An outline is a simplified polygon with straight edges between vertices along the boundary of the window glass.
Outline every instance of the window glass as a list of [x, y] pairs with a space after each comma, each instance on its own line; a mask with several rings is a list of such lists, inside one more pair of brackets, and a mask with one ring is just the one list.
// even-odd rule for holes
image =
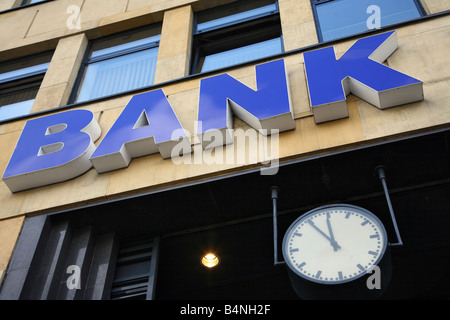
[[34, 101], [34, 97], [31, 99], [27, 99], [24, 101], [13, 103], [8, 103], [7, 99], [2, 99], [5, 97], [0, 97], [0, 104], [7, 103], [4, 105], [0, 106], [0, 121], [6, 120], [9, 119], [23, 115], [29, 114], [31, 110], [32, 105]]
[[277, 2], [273, 0], [260, 0], [256, 1], [241, 1], [202, 12], [197, 13], [197, 20], [196, 33], [194, 37], [194, 52], [192, 73], [204, 72], [226, 67], [270, 56], [282, 52], [281, 30]]
[[414, 0], [335, 0], [316, 4], [316, 11], [321, 35], [323, 41], [327, 41], [340, 38], [359, 33], [369, 30], [367, 22], [370, 17], [374, 12], [370, 10], [368, 11], [369, 6], [378, 6], [380, 10], [380, 27], [382, 27], [409, 20], [420, 17], [421, 13]]
[[49, 64], [51, 57], [51, 53], [47, 53], [30, 58], [20, 59], [15, 61], [4, 63], [0, 65], [0, 121], [9, 119], [24, 115], [29, 114], [33, 103]]
[[22, 68], [23, 69], [14, 70], [0, 74], [0, 83], [3, 82], [13, 80], [27, 74], [34, 74], [41, 73], [46, 71], [49, 65], [48, 61], [47, 63], [43, 63], [38, 65], [31, 66]]
[[160, 37], [160, 28], [157, 27], [102, 40], [97, 41], [93, 43], [91, 49], [81, 81], [81, 85], [77, 93], [76, 100], [78, 102], [86, 101], [119, 93], [148, 86], [153, 84]]
[[[139, 47], [153, 44], [156, 45], [158, 44], [160, 39], [159, 28], [155, 28], [153, 31], [147, 30], [126, 35], [106, 40], [101, 40], [93, 43], [91, 50], [90, 58], [97, 58], [102, 56], [106, 56], [112, 54], [123, 52], [130, 50], [132, 51]], [[158, 32], [155, 36], [150, 34]]]
[[278, 38], [273, 39], [250, 45], [245, 46], [211, 55], [205, 56], [202, 68], [202, 72], [208, 71], [233, 65], [257, 59], [276, 54], [281, 52], [281, 40], [282, 39]]
[[157, 52], [158, 48], [154, 48], [141, 51], [135, 53], [101, 61], [88, 65], [85, 74], [80, 92], [77, 101], [80, 102], [127, 91], [151, 85], [153, 81], [156, 64]]
[[149, 240], [133, 243], [121, 245], [118, 256], [112, 284], [111, 295], [111, 300], [140, 300], [153, 299], [152, 294], [149, 290], [149, 286], [153, 286], [155, 272], [156, 258], [154, 254], [156, 250], [157, 241]]
[[46, 0], [24, 0], [22, 4], [23, 5], [25, 5], [37, 3], [45, 1]]
[[16, 61], [0, 64], [0, 83], [2, 83], [13, 80], [30, 76], [36, 74], [45, 73], [48, 67], [51, 58], [51, 54], [45, 54], [30, 58], [20, 59]]
[[208, 12], [199, 15], [197, 21], [197, 32], [203, 32], [214, 29], [260, 17], [275, 13], [277, 12], [277, 7], [275, 2], [270, 0], [261, 0], [257, 1], [250, 1], [239, 6], [233, 6], [220, 10], [215, 10]]

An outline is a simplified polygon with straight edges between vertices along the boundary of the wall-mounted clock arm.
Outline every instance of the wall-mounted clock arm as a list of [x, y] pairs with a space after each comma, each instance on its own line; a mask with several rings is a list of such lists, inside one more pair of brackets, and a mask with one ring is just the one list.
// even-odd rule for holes
[[272, 186], [270, 189], [273, 206], [273, 230], [274, 250], [274, 265], [286, 264], [285, 263], [284, 261], [279, 261], [278, 258], [278, 235], [277, 214], [277, 201], [279, 192], [279, 188], [276, 186]]
[[397, 243], [390, 243], [390, 246], [403, 246], [403, 243], [399, 230], [395, 215], [390, 198], [389, 193], [387, 186], [386, 179], [385, 167], [381, 165], [375, 168], [375, 173], [380, 180], [382, 184], [391, 217], [393, 225], [396, 235], [397, 239]]

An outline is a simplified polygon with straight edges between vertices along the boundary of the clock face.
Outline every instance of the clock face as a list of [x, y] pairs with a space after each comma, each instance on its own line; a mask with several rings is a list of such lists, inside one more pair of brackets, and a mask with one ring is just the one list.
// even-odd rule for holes
[[384, 254], [387, 244], [387, 235], [384, 227], [377, 217], [365, 209], [348, 205], [335, 205], [317, 208], [298, 218], [288, 229], [283, 240], [283, 254], [288, 267], [302, 277], [314, 282], [333, 284], [348, 282], [365, 275], [375, 265], [380, 261]]

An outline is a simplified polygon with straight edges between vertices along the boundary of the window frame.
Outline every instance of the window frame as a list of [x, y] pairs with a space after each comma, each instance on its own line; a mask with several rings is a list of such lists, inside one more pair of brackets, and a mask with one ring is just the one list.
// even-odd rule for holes
[[[221, 68], [205, 71], [198, 70], [201, 59], [211, 54], [223, 52], [272, 39], [279, 38], [281, 43], [281, 49], [278, 54], [284, 53], [283, 37], [281, 25], [279, 5], [278, 0], [274, 0], [275, 9], [268, 12], [227, 22], [198, 31], [198, 19], [200, 15], [206, 15], [228, 9], [234, 7], [238, 7], [247, 2], [244, 0], [243, 0], [197, 12], [194, 14], [192, 53], [191, 58], [190, 75], [193, 75], [220, 70]], [[202, 39], [209, 36], [216, 38], [223, 35], [225, 36], [218, 40], [213, 40], [208, 44], [201, 43]], [[255, 26], [258, 28], [236, 35], [231, 35], [233, 32], [252, 27]], [[262, 40], [248, 43], [248, 39], [253, 35], [261, 35]], [[225, 43], [233, 43], [239, 41], [239, 45], [228, 47]], [[264, 36], [264, 30], [270, 31], [270, 36]], [[224, 48], [224, 50], [212, 49], [204, 49], [213, 47]], [[254, 60], [242, 62], [243, 65]], [[261, 25], [268, 24], [268, 26], [258, 27]], [[231, 66], [237, 66], [241, 63]], [[275, 33], [278, 36], [274, 37]], [[255, 61], [259, 60], [258, 57]]]
[[[335, 41], [349, 37], [345, 36], [330, 40], [323, 41], [322, 29], [320, 25], [320, 21], [319, 16], [317, 10], [317, 6], [326, 3], [332, 2], [337, 0], [310, 0], [316, 29], [316, 31], [319, 43]], [[422, 18], [427, 15], [427, 14], [421, 3], [421, 0], [412, 0], [416, 6], [421, 16], [418, 19]], [[391, 24], [393, 25], [383, 26], [378, 30], [396, 25], [397, 24]], [[349, 36], [356, 36], [355, 35], [366, 33], [364, 32], [357, 32]], [[411, 20], [407, 20], [398, 23], [403, 23]], [[367, 33], [373, 30], [367, 30]], [[387, 1], [393, 1], [389, 0]]]
[[[160, 38], [157, 40], [149, 43], [136, 46], [130, 48], [122, 49], [95, 57], [91, 58], [92, 51], [92, 47], [97, 43], [104, 41], [112, 40], [112, 39], [129, 35], [150, 29], [156, 28], [160, 28], [160, 34], [161, 36], [162, 23], [155, 23], [153, 24], [128, 30], [103, 37], [94, 39], [89, 41], [80, 66], [76, 80], [69, 98], [68, 104], [74, 104], [87, 103], [98, 100], [125, 94], [150, 87], [148, 86], [136, 88], [122, 92], [118, 92], [110, 95], [98, 97], [87, 100], [77, 101], [77, 98], [82, 86], [84, 75], [89, 65], [95, 63], [105, 61], [135, 53], [154, 48], [158, 48], [160, 44]], [[113, 48], [114, 46], [109, 47]]]
[[[0, 287], [0, 300], [121, 300], [111, 299], [113, 285], [121, 247], [140, 242], [151, 243], [151, 249], [145, 300], [155, 300], [161, 240], [161, 235], [143, 231], [137, 236], [132, 229], [125, 231], [121, 228], [128, 221], [125, 216], [121, 216], [111, 224], [105, 223], [105, 218], [111, 212], [102, 210], [101, 217], [94, 218], [88, 213], [79, 212], [76, 215], [74, 211], [50, 213], [26, 217]], [[71, 266], [78, 267], [78, 288], [68, 286], [70, 276], [77, 274], [67, 267]]]

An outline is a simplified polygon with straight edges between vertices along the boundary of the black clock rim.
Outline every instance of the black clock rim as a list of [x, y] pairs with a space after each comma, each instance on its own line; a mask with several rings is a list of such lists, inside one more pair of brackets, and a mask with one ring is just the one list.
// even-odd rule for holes
[[381, 221], [375, 214], [364, 208], [358, 206], [347, 204], [338, 204], [334, 204], [321, 206], [313, 209], [305, 213], [300, 215], [295, 221], [291, 223], [285, 233], [282, 244], [282, 252], [284, 259], [285, 263], [289, 268], [293, 272], [297, 275], [306, 280], [316, 283], [326, 285], [335, 285], [352, 282], [365, 276], [369, 274], [370, 267], [367, 271], [349, 279], [345, 279], [336, 281], [325, 281], [308, 277], [299, 272], [292, 264], [289, 259], [286, 259], [286, 253], [285, 253], [287, 241], [287, 236], [297, 223], [302, 220], [307, 216], [316, 213], [317, 211], [321, 211], [344, 207], [361, 211], [367, 214], [377, 222], [380, 226], [380, 230], [383, 234], [384, 238], [382, 245], [382, 249], [380, 254], [376, 261], [374, 262], [373, 266], [377, 266], [383, 258], [386, 252], [388, 246], [387, 233], [386, 229], [384, 225]]

